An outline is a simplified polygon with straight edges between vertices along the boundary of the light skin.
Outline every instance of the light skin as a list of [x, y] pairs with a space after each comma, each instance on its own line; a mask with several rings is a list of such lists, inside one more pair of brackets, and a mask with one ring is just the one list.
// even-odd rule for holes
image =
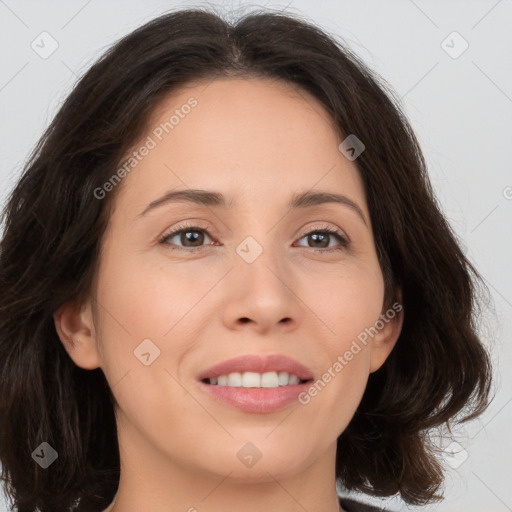
[[[260, 510], [338, 512], [335, 479], [336, 440], [351, 419], [361, 399], [370, 373], [381, 367], [400, 335], [402, 315], [390, 320], [306, 406], [296, 402], [274, 413], [248, 413], [215, 401], [200, 389], [196, 377], [204, 369], [227, 359], [246, 354], [285, 354], [300, 361], [319, 379], [365, 328], [372, 327], [384, 311], [384, 283], [376, 252], [364, 187], [356, 166], [337, 149], [341, 141], [328, 114], [313, 97], [291, 85], [266, 79], [230, 78], [192, 84], [169, 95], [155, 112], [142, 142], [192, 96], [199, 102], [138, 164], [122, 182], [103, 245], [92, 298], [79, 309], [66, 302], [54, 315], [57, 332], [73, 362], [83, 369], [102, 368], [117, 401], [116, 413], [121, 459], [121, 479], [115, 502], [108, 508], [108, 512], [255, 511]], [[150, 203], [171, 190], [212, 190], [233, 199], [234, 205], [224, 208], [186, 203], [165, 203], [140, 216]], [[344, 195], [359, 206], [362, 216], [346, 205], [331, 202], [294, 210], [286, 208], [293, 193], [325, 191]], [[159, 348], [161, 355], [146, 367], [133, 352], [147, 338]], [[250, 264], [235, 249], [250, 235], [264, 251]], [[241, 463], [236, 453], [249, 441], [261, 451], [261, 459], [251, 468]], [[184, 223], [194, 226], [198, 223], [207, 231], [187, 230], [203, 238], [196, 243], [178, 234], [159, 244], [161, 238]], [[326, 227], [336, 229], [351, 242], [345, 248], [333, 234], [316, 243], [313, 236]]]

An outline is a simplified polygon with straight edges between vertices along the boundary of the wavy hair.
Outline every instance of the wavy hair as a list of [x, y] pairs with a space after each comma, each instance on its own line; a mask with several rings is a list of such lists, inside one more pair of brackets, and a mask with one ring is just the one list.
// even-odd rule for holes
[[[5, 493], [19, 512], [101, 511], [111, 503], [119, 485], [120, 463], [113, 395], [101, 369], [85, 370], [75, 365], [64, 349], [56, 331], [52, 313], [71, 299], [79, 305], [92, 294], [102, 239], [115, 202], [116, 189], [99, 201], [93, 192], [109, 180], [129, 150], [145, 132], [150, 117], [167, 94], [194, 80], [222, 77], [260, 77], [283, 80], [311, 94], [328, 110], [342, 138], [354, 133], [367, 147], [355, 162], [364, 182], [378, 258], [385, 282], [385, 306], [392, 305], [400, 292], [405, 317], [399, 340], [384, 365], [371, 376], [356, 414], [337, 442], [336, 477], [345, 488], [387, 497], [399, 493], [405, 501], [417, 505], [438, 499], [444, 473], [426, 433], [454, 419], [464, 421], [478, 416], [489, 404], [491, 377], [490, 358], [477, 332], [478, 292], [488, 288], [462, 251], [456, 237], [435, 199], [420, 146], [394, 92], [377, 73], [370, 71], [343, 41], [298, 16], [266, 11], [252, 12], [231, 23], [206, 8], [171, 10], [140, 27], [111, 46], [78, 81], [33, 150], [3, 210], [4, 231], [0, 247], [0, 457]], [[58, 462], [45, 469], [36, 464], [32, 452], [45, 441], [58, 451]]]

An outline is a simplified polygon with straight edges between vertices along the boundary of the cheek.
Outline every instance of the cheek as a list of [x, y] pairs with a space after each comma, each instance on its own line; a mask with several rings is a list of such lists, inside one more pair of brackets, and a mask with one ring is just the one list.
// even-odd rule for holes
[[327, 439], [334, 439], [346, 428], [362, 399], [368, 380], [371, 360], [370, 329], [378, 319], [381, 311], [383, 289], [378, 273], [351, 268], [351, 271], [325, 280], [315, 280], [316, 286], [302, 292], [308, 305], [322, 321], [314, 321], [323, 333], [317, 335], [318, 348], [322, 353], [322, 373], [302, 397], [299, 401], [307, 408], [312, 430], [324, 429]]
[[[180, 367], [181, 362], [196, 346], [196, 341], [201, 339], [201, 330], [205, 323], [205, 318], [211, 318], [218, 310], [208, 299], [209, 293], [225, 272], [206, 268], [203, 275], [197, 272], [198, 266], [183, 262], [173, 264], [142, 255], [122, 258], [120, 254], [105, 255], [100, 275], [98, 291], [99, 319], [104, 372], [111, 386], [123, 380], [123, 384], [116, 388], [116, 394], [133, 379], [146, 379], [137, 385], [153, 391], [160, 388], [155, 372], [163, 373], [167, 382], [171, 377], [163, 370], [167, 369], [174, 374]], [[146, 367], [143, 362], [144, 358], [152, 362]]]
[[186, 262], [171, 264], [166, 262], [162, 263], [162, 258], [153, 258], [143, 254], [135, 254], [124, 256], [114, 253], [105, 256], [98, 291], [100, 303], [104, 305], [104, 321], [116, 331], [123, 332], [123, 338], [128, 336], [134, 341], [152, 337], [159, 338], [169, 334], [175, 324], [196, 306], [202, 296], [206, 294], [214, 277], [209, 269], [210, 279], [198, 278], [197, 273], [192, 272], [193, 268]]
[[[320, 419], [331, 422], [333, 429], [346, 427], [358, 405], [366, 388], [370, 367], [370, 345], [372, 330], [381, 313], [384, 289], [383, 279], [378, 264], [357, 264], [341, 266], [332, 273], [315, 276], [314, 285], [304, 285], [301, 293], [305, 301], [321, 322], [314, 320], [320, 331], [317, 336], [319, 349], [324, 353], [322, 375], [304, 398], [304, 403], [310, 401], [315, 414]], [[331, 420], [324, 416], [323, 407], [332, 414]]]
[[320, 319], [319, 325], [324, 334], [323, 339], [328, 345], [330, 354], [346, 351], [353, 340], [360, 336], [363, 340], [365, 331], [373, 326], [378, 319], [382, 309], [384, 289], [383, 278], [377, 263], [364, 264], [352, 262], [354, 264], [340, 265], [337, 269], [307, 277], [304, 280], [298, 295], [302, 297], [312, 312]]

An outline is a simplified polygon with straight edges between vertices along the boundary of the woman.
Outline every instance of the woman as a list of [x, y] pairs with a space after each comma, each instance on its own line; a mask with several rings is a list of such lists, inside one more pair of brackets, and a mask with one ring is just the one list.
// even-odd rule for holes
[[0, 261], [1, 460], [6, 491], [17, 511], [138, 511], [303, 510], [323, 512], [374, 510], [364, 504], [337, 497], [336, 484], [378, 496], [400, 494], [407, 503], [424, 504], [438, 499], [443, 472], [425, 433], [450, 421], [477, 417], [488, 403], [491, 370], [488, 356], [474, 329], [474, 300], [481, 278], [464, 255], [435, 201], [419, 145], [392, 92], [347, 47], [303, 19], [267, 12], [249, 14], [232, 26], [206, 9], [172, 11], [135, 30], [110, 49], [79, 81], [37, 146], [5, 208]]

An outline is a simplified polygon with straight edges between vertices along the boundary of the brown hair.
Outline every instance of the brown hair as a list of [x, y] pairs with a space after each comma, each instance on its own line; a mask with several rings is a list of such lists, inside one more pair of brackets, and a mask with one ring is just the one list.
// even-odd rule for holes
[[[467, 420], [481, 413], [488, 404], [491, 375], [490, 359], [476, 332], [477, 286], [486, 291], [483, 280], [465, 256], [434, 198], [419, 144], [391, 89], [339, 40], [299, 17], [270, 12], [252, 12], [232, 24], [204, 8], [168, 12], [139, 28], [116, 43], [81, 77], [34, 149], [3, 211], [5, 229], [0, 248], [0, 459], [7, 494], [19, 511], [61, 512], [66, 510], [101, 511], [113, 500], [119, 481], [119, 456], [113, 396], [102, 371], [77, 368], [64, 349], [54, 326], [53, 313], [66, 301], [81, 303], [89, 296], [98, 263], [100, 245], [116, 195], [115, 190], [99, 201], [94, 194], [118, 169], [128, 149], [143, 135], [152, 112], [167, 94], [190, 81], [226, 76], [258, 76], [287, 81], [312, 94], [330, 113], [341, 135], [355, 134], [367, 147], [355, 162], [364, 182], [378, 256], [385, 282], [385, 306], [391, 305], [401, 290], [405, 321], [397, 345], [383, 366], [369, 377], [368, 387], [351, 422], [338, 439], [336, 475], [345, 488], [386, 496], [398, 493], [409, 503], [419, 504], [433, 500], [442, 480], [442, 470], [426, 437], [428, 430], [455, 418]], [[59, 453], [57, 462], [43, 470], [30, 455], [45, 440]]]

